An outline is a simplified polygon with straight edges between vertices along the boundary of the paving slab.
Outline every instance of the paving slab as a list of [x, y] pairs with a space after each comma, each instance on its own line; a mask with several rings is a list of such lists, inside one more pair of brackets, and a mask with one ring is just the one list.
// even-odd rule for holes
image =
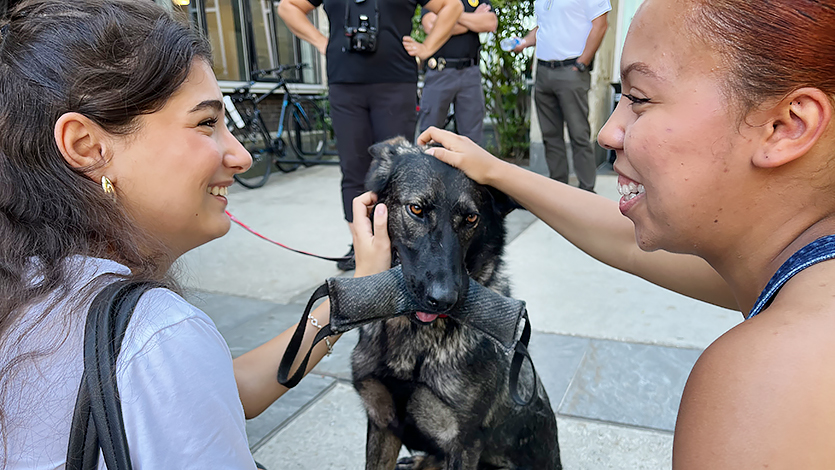
[[330, 470], [363, 469], [364, 465], [366, 425], [366, 416], [359, 397], [350, 385], [338, 383], [301, 413], [298, 417], [277, 432], [253, 453], [255, 459], [269, 470], [282, 470], [305, 469]]
[[[255, 299], [239, 296], [225, 295], [193, 289], [189, 289], [183, 297], [193, 305], [199, 308], [211, 318], [220, 332], [225, 337], [238, 327], [255, 318], [276, 309], [278, 305], [274, 302]], [[254, 346], [250, 342], [250, 349]]]
[[580, 420], [558, 416], [557, 420], [562, 461], [565, 470], [670, 470], [672, 466], [672, 449], [673, 435], [669, 433], [618, 426], [605, 423]]
[[586, 351], [574, 377], [558, 409], [558, 414], [673, 432], [683, 389], [687, 378], [701, 351], [691, 349], [673, 348], [651, 345], [609, 341], [593, 340], [587, 344]]
[[295, 387], [287, 392], [257, 417], [246, 421], [246, 431], [249, 445], [251, 449], [256, 450], [262, 445], [276, 432], [281, 429], [281, 424], [288, 422], [295, 416], [316, 401], [318, 397], [326, 392], [336, 382], [333, 378], [322, 376], [311, 372]]
[[587, 338], [542, 333], [533, 331], [528, 349], [534, 364], [536, 371], [546, 390], [553, 410], [556, 412], [578, 370], [578, 369], [586, 354], [591, 340]]
[[[270, 470], [340, 470], [364, 468], [366, 420], [360, 399], [349, 385], [338, 382], [314, 403], [300, 413], [297, 418], [283, 427], [254, 452], [255, 459]], [[558, 417], [559, 439], [565, 470], [645, 469], [650, 470], [670, 468], [672, 438], [671, 434], [579, 420], [570, 418]], [[408, 451], [402, 450], [400, 455], [408, 455]]]

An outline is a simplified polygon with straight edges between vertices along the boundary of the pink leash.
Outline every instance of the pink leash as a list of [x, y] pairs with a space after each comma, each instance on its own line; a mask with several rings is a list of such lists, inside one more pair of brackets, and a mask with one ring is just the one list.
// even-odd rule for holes
[[347, 261], [350, 257], [327, 257], [300, 250], [295, 249], [273, 240], [261, 234], [244, 224], [229, 212], [225, 211], [232, 221], [239, 225], [247, 231], [269, 242], [291, 251], [301, 254], [329, 261]]

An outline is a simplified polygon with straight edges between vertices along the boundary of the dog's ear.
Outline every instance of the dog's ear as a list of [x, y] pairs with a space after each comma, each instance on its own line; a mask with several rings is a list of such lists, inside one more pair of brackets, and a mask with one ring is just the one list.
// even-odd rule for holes
[[514, 200], [501, 191], [489, 186], [486, 186], [491, 197], [492, 198], [494, 210], [503, 217], [516, 209], [520, 209], [523, 207]]
[[366, 177], [365, 185], [366, 189], [379, 194], [387, 185], [392, 172], [393, 160], [395, 153], [389, 144], [383, 142], [371, 146], [368, 151], [372, 157], [372, 162]]
[[385, 188], [392, 173], [394, 163], [401, 147], [409, 143], [402, 137], [397, 137], [373, 145], [368, 149], [369, 153], [372, 157], [372, 161], [369, 171], [366, 176], [366, 189], [379, 194]]

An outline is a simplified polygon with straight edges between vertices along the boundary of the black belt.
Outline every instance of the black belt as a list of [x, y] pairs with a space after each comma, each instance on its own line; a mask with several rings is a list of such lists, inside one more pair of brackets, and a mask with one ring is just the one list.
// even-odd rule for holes
[[546, 61], [541, 59], [537, 59], [539, 65], [551, 68], [557, 68], [561, 67], [574, 65], [578, 58], [571, 58], [560, 61], [557, 60], [553, 61]]
[[450, 68], [461, 69], [479, 64], [479, 58], [453, 59], [441, 57], [433, 57], [427, 60], [427, 67], [430, 69], [434, 69], [440, 71], [446, 68]]

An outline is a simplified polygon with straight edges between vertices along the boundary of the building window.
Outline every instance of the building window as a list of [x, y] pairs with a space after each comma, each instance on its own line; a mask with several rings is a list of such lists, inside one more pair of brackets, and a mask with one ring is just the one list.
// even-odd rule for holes
[[[313, 46], [295, 37], [277, 15], [278, 1], [274, 0], [154, 0], [207, 33], [213, 49], [214, 71], [219, 80], [247, 81], [254, 70], [274, 68], [281, 64], [304, 62], [310, 66], [295, 76], [289, 73], [284, 76], [291, 81], [312, 84], [321, 83], [321, 57]], [[310, 19], [316, 24], [316, 16], [311, 12]]]
[[[307, 63], [308, 67], [298, 74], [287, 73], [283, 75], [290, 80], [305, 83], [320, 83], [319, 64], [319, 53], [312, 45], [295, 37], [277, 13], [279, 0], [247, 0], [252, 17], [251, 21], [255, 60], [252, 66], [256, 69], [267, 69], [274, 68], [282, 64], [290, 64], [302, 62]], [[313, 11], [308, 15], [312, 23], [317, 24], [317, 20]]]
[[[294, 36], [284, 22], [277, 14], [279, 1], [272, 1], [272, 7], [271, 14], [274, 21], [275, 38], [278, 45], [278, 63], [282, 64], [293, 63], [305, 63], [309, 65], [295, 78], [303, 83], [321, 83], [322, 58], [317, 49], [309, 43]], [[318, 18], [315, 10], [310, 12], [308, 16], [312, 23], [318, 27]]]
[[212, 45], [215, 74], [219, 80], [245, 80], [247, 76], [246, 57], [244, 51], [244, 36], [238, 0], [201, 0], [204, 4], [206, 22], [204, 29]]

